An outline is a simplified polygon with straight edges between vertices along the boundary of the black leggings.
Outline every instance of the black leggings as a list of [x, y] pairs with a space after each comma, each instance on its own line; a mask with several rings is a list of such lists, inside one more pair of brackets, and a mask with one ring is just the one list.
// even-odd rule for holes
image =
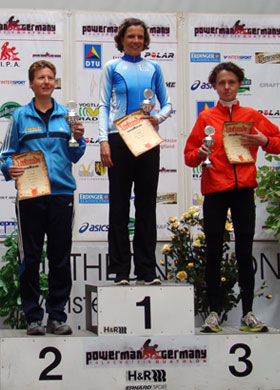
[[204, 229], [206, 236], [207, 251], [206, 270], [206, 279], [208, 299], [210, 310], [220, 313], [220, 287], [221, 279], [220, 264], [222, 257], [222, 251], [223, 237], [228, 208], [231, 209], [232, 221], [233, 221], [235, 238], [235, 252], [238, 265], [239, 277], [238, 279], [241, 293], [243, 315], [252, 310], [253, 299], [254, 295], [254, 272], [252, 256], [252, 249], [255, 226], [255, 214], [254, 191], [253, 187], [218, 192], [205, 195], [203, 207], [204, 219]]

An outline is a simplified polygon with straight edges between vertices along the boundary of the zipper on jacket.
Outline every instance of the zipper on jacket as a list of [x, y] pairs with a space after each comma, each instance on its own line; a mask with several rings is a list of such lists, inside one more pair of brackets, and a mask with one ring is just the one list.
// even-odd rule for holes
[[[236, 168], [236, 164], [232, 164], [234, 173], [235, 181], [235, 189], [238, 189], [238, 184], [237, 175]], [[232, 120], [232, 113], [234, 105], [233, 104], [229, 112], [230, 120], [231, 122]]]

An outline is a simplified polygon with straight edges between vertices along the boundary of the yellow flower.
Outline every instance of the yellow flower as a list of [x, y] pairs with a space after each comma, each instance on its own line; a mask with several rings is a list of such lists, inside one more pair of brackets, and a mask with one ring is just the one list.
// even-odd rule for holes
[[175, 235], [173, 233], [171, 236], [172, 241], [175, 237]]
[[202, 245], [202, 244], [200, 240], [196, 240], [193, 242], [193, 246], [196, 247], [201, 247]]
[[176, 278], [177, 278], [182, 281], [186, 279], [187, 277], [187, 273], [185, 271], [181, 271], [177, 273]]
[[221, 281], [224, 282], [226, 281], [226, 278], [225, 277], [221, 277]]
[[184, 212], [186, 213], [183, 213], [180, 219], [182, 221], [186, 221], [189, 217], [190, 219], [190, 214], [188, 212]]
[[168, 274], [167, 275], [167, 279], [171, 279], [172, 277], [172, 275]]
[[166, 263], [162, 260], [160, 260], [160, 265], [164, 265]]
[[162, 254], [168, 254], [171, 250], [171, 246], [169, 244], [165, 244], [161, 249]]
[[231, 223], [227, 222], [226, 221], [225, 228], [227, 231], [233, 231], [233, 225]]
[[188, 267], [192, 268], [193, 266], [194, 268], [194, 263], [190, 262], [189, 264], [188, 262]]
[[231, 219], [231, 211], [232, 210], [228, 209], [227, 216], [228, 219]]
[[172, 223], [171, 222], [170, 227], [172, 229], [177, 229], [179, 226], [179, 222], [177, 221]]
[[268, 295], [266, 295], [267, 300], [268, 299], [272, 299], [273, 296], [270, 294]]
[[168, 220], [169, 223], [173, 223], [177, 221], [177, 217], [174, 215], [175, 216], [170, 216]]
[[202, 231], [201, 233], [197, 233], [195, 237], [195, 240], [204, 239], [205, 239], [205, 235]]
[[200, 212], [200, 207], [196, 206], [192, 206], [188, 209], [188, 213], [194, 217], [198, 216]]

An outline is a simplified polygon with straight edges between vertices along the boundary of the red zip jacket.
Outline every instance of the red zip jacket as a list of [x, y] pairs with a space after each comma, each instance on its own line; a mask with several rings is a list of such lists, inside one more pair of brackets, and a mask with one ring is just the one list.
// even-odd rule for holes
[[[266, 152], [274, 154], [280, 153], [280, 135], [279, 128], [254, 109], [246, 107], [241, 107], [238, 102], [232, 106], [232, 110], [230, 113], [230, 108], [218, 102], [216, 107], [201, 112], [190, 135], [187, 140], [184, 152], [185, 164], [191, 167], [195, 167], [201, 164], [202, 160], [198, 156], [198, 148], [202, 145], [205, 135], [204, 130], [206, 126], [210, 125], [215, 128], [215, 134], [211, 137], [215, 140], [215, 144], [211, 147], [212, 151], [210, 158], [213, 168], [203, 168], [202, 172], [201, 191], [203, 195], [210, 193], [246, 187], [257, 187], [255, 163], [251, 163], [231, 164], [227, 157], [223, 146], [222, 133], [222, 129], [224, 121], [243, 121], [254, 122], [253, 126], [263, 133], [269, 140], [267, 147], [263, 148]], [[258, 145], [250, 148], [253, 157], [256, 162]], [[252, 133], [256, 133], [254, 129]]]

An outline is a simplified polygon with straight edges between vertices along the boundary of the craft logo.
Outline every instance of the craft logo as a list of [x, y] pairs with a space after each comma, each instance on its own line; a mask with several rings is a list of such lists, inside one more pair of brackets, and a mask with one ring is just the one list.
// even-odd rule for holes
[[[98, 35], [115, 36], [118, 32], [119, 28], [120, 27], [114, 24], [112, 25], [83, 25], [82, 28], [82, 35]], [[170, 34], [170, 27], [168, 26], [150, 26], [149, 28], [148, 26], [149, 33], [153, 36], [169, 36]]]
[[80, 193], [79, 196], [79, 203], [82, 204], [108, 204], [109, 202], [109, 194], [103, 193]]
[[40, 54], [33, 54], [32, 57], [37, 58], [61, 58], [61, 54], [51, 54], [48, 52]]
[[105, 174], [107, 171], [107, 167], [104, 166], [101, 161], [96, 161], [95, 164], [95, 171], [97, 175], [101, 176], [105, 175]]
[[24, 86], [26, 82], [25, 80], [0, 80], [0, 84], [2, 85], [19, 86]]
[[190, 55], [190, 61], [193, 62], [215, 62], [213, 63], [221, 62], [221, 54], [216, 52], [191, 52]]
[[173, 52], [145, 52], [144, 57], [144, 58], [156, 60], [163, 61], [172, 61], [175, 57], [175, 53]]
[[280, 87], [280, 83], [276, 82], [262, 82], [258, 85], [262, 88], [278, 88]]
[[280, 52], [274, 53], [261, 52], [257, 52], [256, 54], [255, 52], [255, 63], [258, 64], [279, 64], [280, 62]]
[[[86, 366], [97, 367], [104, 366], [102, 367], [121, 366], [125, 363], [127, 365], [155, 365], [160, 363], [173, 365], [172, 367], [181, 365], [192, 364], [200, 365], [207, 363], [207, 351], [204, 347], [188, 348], [182, 348], [178, 347], [165, 349], [157, 344], [151, 345], [151, 339], [147, 339], [141, 348], [137, 349], [130, 347], [124, 350], [113, 349], [107, 350], [94, 350], [85, 352], [85, 360]], [[165, 377], [163, 373], [161, 377]]]
[[229, 61], [239, 61], [237, 60], [243, 61], [241, 60], [250, 61], [252, 58], [252, 56], [244, 55], [225, 55], [223, 56], [224, 60]]
[[0, 23], [0, 33], [14, 33], [16, 32], [17, 34], [21, 33], [25, 34], [26, 33], [30, 34], [31, 33], [45, 34], [45, 33], [49, 34], [51, 33], [55, 34], [56, 32], [56, 26], [53, 24], [44, 24], [24, 23], [20, 23], [19, 19], [15, 21], [15, 16], [11, 16], [8, 20], [8, 21], [4, 23]]
[[252, 82], [251, 79], [247, 79], [245, 76], [240, 87], [238, 91], [238, 93], [250, 92], [250, 87]]
[[79, 112], [78, 110], [79, 115], [79, 119], [82, 121], [87, 121], [85, 122], [92, 121], [90, 122], [96, 121], [97, 123], [98, 119], [98, 116], [99, 110], [96, 103], [79, 103]]
[[249, 38], [261, 37], [270, 38], [274, 38], [278, 39], [280, 35], [280, 27], [261, 27], [257, 26], [251, 27], [246, 27], [245, 23], [241, 24], [241, 20], [237, 20], [233, 25], [229, 27], [224, 25], [220, 26], [198, 26], [194, 27], [194, 37], [209, 37], [222, 36], [224, 37], [229, 36]]
[[15, 110], [17, 108], [21, 105], [15, 102], [5, 102], [0, 108], [0, 118], [5, 118], [10, 119], [10, 118], [12, 114]]
[[190, 88], [193, 92], [194, 91], [198, 89], [208, 90], [209, 89], [213, 89], [212, 85], [211, 84], [206, 82], [202, 82], [199, 80], [195, 80], [191, 86]]
[[84, 44], [84, 68], [89, 69], [102, 69], [101, 52], [101, 45], [99, 44], [91, 45], [93, 44]]
[[1, 49], [0, 60], [0, 67], [19, 67], [18, 61], [20, 61], [19, 54], [16, 50], [16, 48], [15, 46], [9, 47], [10, 43], [7, 41], [2, 45]]
[[198, 101], [197, 104], [197, 117], [200, 113], [201, 112], [210, 108], [213, 108], [215, 106], [215, 102], [213, 101]]
[[149, 382], [166, 382], [166, 371], [163, 369], [156, 369], [154, 370], [128, 370], [126, 373], [126, 380], [130, 382], [144, 382], [142, 381]]

